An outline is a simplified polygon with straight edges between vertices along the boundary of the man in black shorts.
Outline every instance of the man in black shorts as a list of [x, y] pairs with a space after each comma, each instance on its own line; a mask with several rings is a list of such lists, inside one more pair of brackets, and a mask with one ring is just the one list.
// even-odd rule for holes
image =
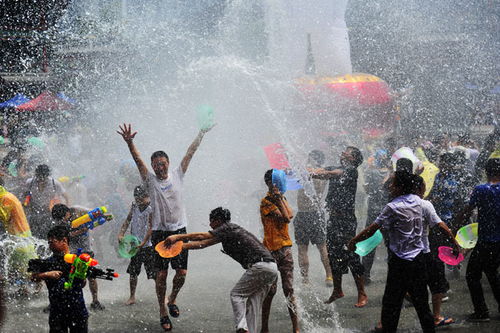
[[[127, 144], [151, 199], [152, 213], [152, 235], [151, 239], [153, 248], [160, 242], [172, 235], [186, 234], [187, 219], [183, 201], [183, 179], [191, 160], [199, 146], [205, 134], [213, 127], [202, 129], [189, 147], [179, 166], [170, 172], [169, 169], [170, 163], [168, 155], [163, 151], [156, 151], [151, 156], [151, 165], [154, 173], [149, 172], [147, 167], [134, 144], [133, 140], [137, 132], [132, 132], [131, 125], [123, 124], [118, 132]], [[183, 250], [178, 256], [171, 259], [162, 258], [155, 251], [156, 286], [156, 291], [160, 309], [160, 323], [165, 332], [172, 330], [172, 324], [168, 315], [167, 310], [172, 317], [179, 317], [180, 311], [176, 304], [177, 295], [184, 284], [187, 272], [188, 252]], [[165, 304], [166, 289], [166, 282], [169, 264], [176, 272], [172, 284], [172, 290], [168, 298], [169, 303]]]
[[[298, 212], [295, 216], [294, 223], [294, 231], [296, 243], [298, 244], [298, 260], [301, 274], [303, 279], [303, 283], [309, 283], [308, 273], [309, 271], [308, 248], [309, 243], [317, 246], [326, 274], [326, 282], [327, 286], [333, 286], [333, 281], [326, 245], [326, 222], [324, 218], [324, 213], [321, 208], [322, 204], [321, 202], [326, 185], [326, 181], [319, 179], [312, 179], [310, 183], [304, 185], [304, 188], [298, 190], [297, 199]], [[317, 168], [321, 167], [326, 159], [323, 152], [318, 150], [314, 150], [309, 153], [308, 162], [308, 167]]]
[[364, 280], [363, 276], [364, 270], [358, 255], [346, 249], [346, 244], [356, 235], [357, 221], [355, 214], [355, 199], [357, 187], [358, 172], [357, 169], [363, 161], [363, 157], [359, 149], [355, 147], [349, 146], [342, 153], [340, 158], [341, 166], [337, 167], [329, 167], [322, 169], [310, 169], [314, 178], [329, 179], [329, 184], [328, 193], [326, 198], [327, 208], [330, 214], [327, 224], [327, 242], [328, 254], [332, 271], [334, 287], [331, 296], [325, 303], [330, 303], [344, 296], [342, 289], [342, 275], [347, 274], [350, 269], [356, 284], [358, 292], [358, 302], [354, 305], [357, 307], [364, 307], [369, 301], [364, 289]]

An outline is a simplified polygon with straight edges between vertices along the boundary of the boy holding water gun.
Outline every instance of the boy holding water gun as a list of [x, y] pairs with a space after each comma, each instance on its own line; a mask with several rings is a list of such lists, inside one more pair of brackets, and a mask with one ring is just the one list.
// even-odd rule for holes
[[[89, 210], [85, 208], [76, 206], [72, 207], [69, 207], [63, 204], [57, 204], [51, 209], [52, 217], [56, 223], [61, 224], [68, 228], [71, 228], [71, 222], [77, 218], [86, 214]], [[71, 243], [71, 247], [70, 249], [72, 253], [76, 253], [80, 248], [82, 252], [87, 253], [92, 257], [95, 257], [91, 247], [89, 233], [88, 234], [89, 228], [85, 224], [76, 228], [70, 230], [69, 235]], [[92, 296], [91, 310], [103, 310], [106, 308], [98, 301], [98, 287], [96, 279], [88, 277], [90, 289]]]
[[77, 278], [70, 289], [65, 289], [64, 283], [69, 277], [71, 266], [64, 261], [64, 255], [70, 253], [69, 242], [70, 237], [68, 228], [64, 226], [56, 226], [49, 230], [47, 237], [49, 246], [53, 255], [46, 260], [53, 265], [53, 270], [47, 271], [33, 271], [32, 278], [35, 281], [45, 281], [48, 290], [50, 306], [49, 319], [50, 332], [63, 332], [82, 333], [88, 332], [88, 312], [86, 307], [82, 289], [85, 284], [85, 280], [78, 280]]
[[122, 226], [118, 238], [121, 243], [125, 233], [130, 225], [131, 235], [136, 237], [141, 242], [138, 246], [139, 250], [136, 255], [132, 257], [129, 265], [126, 272], [130, 275], [130, 296], [126, 303], [128, 305], [135, 304], [135, 293], [142, 264], [144, 265], [148, 279], [155, 279], [155, 274], [153, 262], [154, 256], [154, 250], [151, 243], [152, 225], [152, 209], [149, 196], [146, 190], [143, 186], [137, 186], [134, 190], [134, 196], [135, 202], [132, 203], [130, 211], [125, 221]]

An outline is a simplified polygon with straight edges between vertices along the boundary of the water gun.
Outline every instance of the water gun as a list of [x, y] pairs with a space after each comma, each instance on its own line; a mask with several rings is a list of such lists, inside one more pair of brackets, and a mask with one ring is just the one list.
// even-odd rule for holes
[[[51, 271], [57, 271], [70, 272], [74, 269], [76, 272], [76, 268], [73, 268], [76, 258], [80, 259], [83, 255], [85, 259], [92, 259], [93, 265], [89, 265], [85, 267], [80, 267], [87, 271], [83, 274], [79, 271], [79, 277], [83, 276], [85, 280], [86, 277], [112, 280], [119, 277], [119, 274], [114, 272], [114, 269], [107, 268], [106, 271], [97, 267], [97, 260], [90, 258], [89, 254], [78, 254], [80, 255], [70, 254], [65, 255], [65, 263], [56, 262], [43, 259], [31, 259], [28, 263], [28, 272], [41, 273]], [[74, 274], [70, 284], [65, 284], [65, 288], [70, 289], [73, 285], [76, 274]], [[83, 261], [85, 265], [87, 262]], [[70, 288], [66, 288], [67, 285]]]
[[71, 228], [77, 228], [82, 225], [84, 225], [90, 229], [103, 224], [107, 221], [113, 219], [112, 215], [103, 215], [107, 212], [107, 208], [104, 206], [93, 209], [86, 214], [76, 219], [71, 222]]
[[119, 274], [114, 272], [114, 269], [107, 268], [106, 271], [95, 267], [98, 263], [98, 261], [90, 257], [90, 255], [86, 253], [79, 254], [81, 255], [73, 254], [66, 254], [64, 257], [64, 261], [72, 265], [71, 267], [68, 280], [64, 284], [64, 288], [67, 290], [72, 288], [75, 279], [85, 280], [87, 277], [104, 279], [109, 280], [119, 277]]
[[59, 177], [57, 180], [62, 183], [77, 182], [82, 180], [86, 177], [83, 175], [79, 175], [81, 176], [71, 176], [73, 177], [65, 176]]

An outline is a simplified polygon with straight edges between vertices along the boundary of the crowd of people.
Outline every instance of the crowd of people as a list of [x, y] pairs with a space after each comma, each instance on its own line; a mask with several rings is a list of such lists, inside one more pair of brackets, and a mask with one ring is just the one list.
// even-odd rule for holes
[[[482, 272], [486, 275], [500, 309], [500, 283], [498, 272], [500, 257], [500, 131], [496, 129], [479, 149], [465, 134], [454, 144], [441, 137], [431, 140], [402, 144], [390, 139], [360, 149], [354, 146], [347, 146], [339, 158], [339, 166], [325, 166], [326, 156], [321, 150], [312, 150], [306, 163], [309, 181], [297, 193], [297, 213], [293, 209], [273, 175], [273, 168], [263, 174], [267, 190], [260, 202], [260, 213], [264, 236], [262, 240], [231, 220], [231, 212], [222, 206], [214, 209], [209, 213], [210, 232], [187, 233], [188, 222], [184, 202], [183, 180], [193, 157], [210, 128], [202, 129], [189, 147], [179, 166], [171, 169], [168, 154], [160, 150], [150, 156], [151, 173], [133, 141], [137, 134], [130, 125], [124, 124], [117, 131], [127, 145], [142, 180], [133, 190], [134, 200], [115, 238], [123, 243], [125, 234], [129, 232], [139, 239], [138, 252], [130, 261], [127, 271], [130, 277], [130, 295], [125, 304], [134, 305], [139, 273], [144, 264], [147, 278], [155, 281], [161, 328], [170, 332], [173, 328], [171, 317], [178, 318], [182, 312], [176, 301], [188, 274], [189, 251], [222, 243], [223, 252], [239, 263], [245, 271], [229, 294], [234, 314], [234, 329], [238, 332], [269, 332], [270, 310], [280, 276], [293, 332], [300, 332], [300, 315], [294, 291], [294, 261], [289, 226], [293, 224], [295, 241], [298, 246], [298, 265], [303, 284], [310, 285], [308, 250], [309, 242], [317, 247], [324, 270], [326, 285], [333, 288], [327, 304], [344, 297], [343, 275], [351, 271], [357, 290], [356, 308], [368, 305], [369, 296], [365, 286], [371, 282], [375, 251], [361, 258], [355, 251], [357, 243], [369, 238], [380, 229], [388, 255], [388, 270], [380, 320], [374, 330], [382, 332], [393, 332], [397, 330], [402, 303], [405, 298], [414, 304], [423, 332], [434, 332], [437, 327], [454, 324], [455, 320], [441, 314], [441, 308], [449, 287], [447, 277], [460, 278], [460, 266], [446, 266], [439, 258], [438, 247], [451, 245], [456, 255], [463, 251], [455, 239], [456, 232], [474, 219], [479, 224], [477, 245], [471, 252], [465, 275], [474, 310], [467, 320], [478, 322], [488, 321], [490, 317], [481, 286]], [[22, 238], [33, 237], [46, 240], [53, 254], [47, 259], [54, 269], [30, 271], [34, 282], [46, 281], [49, 297], [49, 332], [88, 332], [88, 314], [82, 291], [86, 284], [84, 279], [68, 290], [64, 285], [72, 267], [64, 262], [64, 254], [82, 252], [94, 257], [88, 226], [71, 227], [71, 221], [86, 214], [90, 210], [73, 204], [63, 185], [51, 176], [51, 167], [40, 163], [23, 184], [16, 184], [16, 195], [9, 192], [0, 177], [0, 217], [4, 233]], [[368, 198], [365, 229], [356, 235], [358, 224], [356, 198], [362, 184]], [[179, 241], [183, 242], [182, 251], [172, 258], [163, 258], [154, 248], [162, 241], [169, 248]], [[88, 277], [92, 297], [91, 310], [105, 310], [98, 297], [98, 286], [95, 278]], [[174, 272], [170, 293], [167, 297], [167, 281], [169, 266]], [[9, 272], [1, 272], [2, 279], [10, 279]], [[432, 311], [428, 301], [428, 287], [431, 293]], [[35, 258], [38, 253], [32, 253], [28, 258]]]

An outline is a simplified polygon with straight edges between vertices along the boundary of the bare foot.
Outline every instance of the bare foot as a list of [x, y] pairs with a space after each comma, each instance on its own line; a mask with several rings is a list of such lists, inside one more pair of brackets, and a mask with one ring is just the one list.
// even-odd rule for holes
[[134, 302], [136, 302], [134, 297], [132, 297], [128, 299], [125, 304], [128, 305], [132, 305], [136, 303]]
[[358, 295], [358, 301], [354, 306], [357, 308], [361, 308], [365, 306], [368, 302], [368, 298], [366, 294], [364, 293]]
[[342, 291], [339, 291], [333, 290], [332, 294], [329, 299], [324, 302], [326, 304], [330, 304], [336, 300], [340, 298], [344, 297], [344, 295]]

